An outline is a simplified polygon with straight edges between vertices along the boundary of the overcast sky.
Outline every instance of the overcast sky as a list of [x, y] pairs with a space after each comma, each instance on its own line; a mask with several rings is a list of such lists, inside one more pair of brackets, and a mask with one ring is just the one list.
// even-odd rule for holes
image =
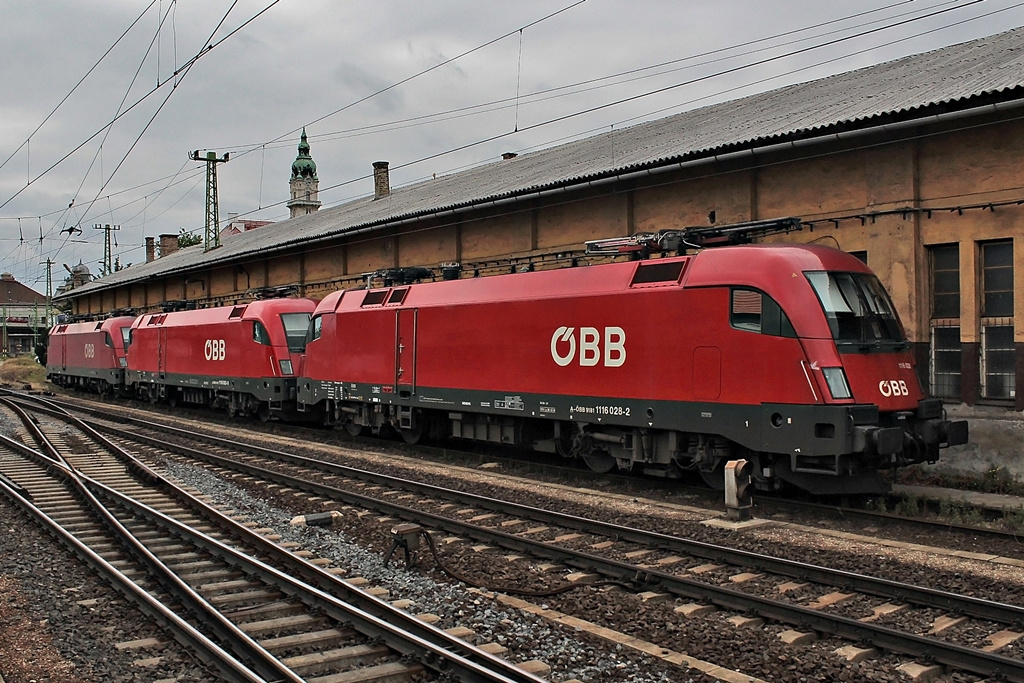
[[260, 221], [287, 219], [288, 182], [301, 128], [305, 125], [318, 173], [324, 208], [372, 193], [372, 161], [389, 160], [393, 187], [496, 160], [505, 150], [522, 153], [709, 104], [846, 71], [1004, 31], [1024, 24], [1024, 1], [1008, 0], [541, 0], [232, 0], [0, 0], [0, 233], [0, 268], [45, 294], [46, 259], [53, 259], [54, 288], [67, 276], [63, 266], [83, 262], [98, 274], [103, 256], [103, 224], [119, 225], [112, 253], [124, 264], [144, 262], [144, 236], [203, 230], [205, 215], [205, 169], [187, 158], [191, 150], [230, 152], [230, 162], [218, 166], [221, 220], [234, 213]]

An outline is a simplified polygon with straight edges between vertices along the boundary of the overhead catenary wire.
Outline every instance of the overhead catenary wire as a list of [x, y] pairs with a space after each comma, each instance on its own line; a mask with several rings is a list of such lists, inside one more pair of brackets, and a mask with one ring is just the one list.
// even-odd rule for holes
[[[749, 55], [881, 22], [886, 19], [879, 19], [821, 34], [698, 62], [694, 60], [724, 53], [736, 49], [770, 41], [821, 27], [839, 23], [909, 3], [916, 0], [901, 0], [890, 5], [749, 41], [655, 64], [588, 79], [564, 85], [545, 88], [531, 93], [519, 94], [519, 78], [521, 74], [517, 69], [517, 95], [427, 114], [317, 134], [314, 139], [320, 142], [391, 131], [425, 123], [444, 121], [494, 111], [500, 108], [518, 106], [528, 99], [531, 103], [575, 95], [601, 88], [664, 75], [672, 71], [709, 65], [715, 62]], [[226, 147], [230, 150], [248, 150], [255, 147], [281, 147], [293, 144], [293, 141], [273, 143], [243, 144]], [[918, 8], [889, 19], [927, 12], [928, 8]], [[640, 75], [636, 74], [672, 66], [672, 70]], [[634, 77], [604, 85], [593, 85], [627, 76]], [[959, 0], [946, 0], [937, 6], [956, 4]], [[560, 92], [589, 85], [595, 87], [569, 92]], [[521, 68], [522, 46], [520, 41], [519, 64]], [[685, 66], [677, 66], [687, 62], [691, 62]]]
[[[653, 91], [648, 91], [639, 95], [635, 96], [632, 98], [627, 98], [627, 100], [621, 100], [603, 105], [601, 107], [613, 106], [624, 101], [628, 101], [630, 99], [635, 99], [641, 97], [647, 96], [654, 93], [660, 92], [665, 89]], [[577, 116], [583, 113], [587, 113], [592, 110], [586, 110], [569, 114], [562, 118], [562, 119], [570, 117]], [[789, 56], [796, 53], [794, 52], [783, 54], [770, 59], [777, 59]], [[545, 125], [555, 120], [562, 120], [560, 119], [552, 119], [554, 120], [549, 120], [535, 125], [534, 127], [537, 127]], [[672, 85], [674, 86], [669, 86], [670, 88], [675, 87], [680, 87], [681, 85], [685, 85], [690, 83], [693, 81], [688, 81], [683, 83]], [[724, 72], [717, 72], [706, 77], [709, 78], [718, 75], [720, 75]], [[839, 40], [847, 40], [853, 37], [856, 37], [864, 34], [858, 34], [856, 35], [841, 39]], [[389, 86], [388, 88], [382, 89], [376, 92], [380, 93], [395, 86]], [[426, 159], [434, 158], [439, 155], [433, 155], [429, 157], [424, 157]], [[787, 35], [793, 33], [792, 31], [781, 34], [778, 35]], [[411, 79], [406, 78], [398, 83], [406, 82]], [[982, 0], [974, 0], [973, 2], [968, 4], [974, 4]], [[425, 73], [430, 70], [423, 70], [418, 75]], [[750, 65], [745, 65], [740, 67], [736, 69], [745, 68]], [[758, 42], [756, 41], [749, 41], [743, 44], [749, 44], [753, 42]], [[820, 47], [821, 45], [816, 46], [812, 46], [811, 48], [804, 48], [807, 49], [812, 49], [815, 47]], [[479, 48], [474, 48], [475, 49], [462, 54], [467, 54]], [[364, 178], [362, 176], [355, 180], [360, 180]], [[464, 146], [455, 149], [463, 149], [466, 147]], [[420, 160], [417, 160], [409, 163], [415, 163]], [[494, 43], [493, 40], [486, 44]], [[487, 138], [488, 141], [494, 138]], [[935, 16], [933, 14], [927, 16]], [[948, 10], [940, 10], [943, 11], [950, 11]], [[823, 22], [826, 23], [833, 23], [831, 22]], [[512, 35], [510, 33], [505, 35]], [[853, 16], [859, 16], [858, 14]], [[905, 21], [900, 23], [906, 23]], [[792, 73], [791, 71], [786, 73]], [[346, 183], [342, 183], [341, 186]], [[902, 3], [896, 3], [899, 4], [904, 4]], [[873, 29], [876, 30], [881, 30], [879, 29]], [[892, 41], [895, 42], [900, 42], [898, 41]], [[831, 43], [825, 43], [828, 44], [833, 44]], [[553, 16], [552, 14], [548, 16]], [[536, 21], [532, 23], [537, 23]], [[833, 42], [838, 42], [837, 40]], [[449, 62], [453, 60], [448, 60]], [[431, 68], [436, 68], [435, 66]], [[325, 189], [330, 189], [329, 187]], [[758, 62], [758, 64], [762, 62]], [[871, 31], [867, 32], [870, 33]], [[818, 24], [821, 25], [823, 24]], [[882, 27], [885, 28], [887, 27]], [[900, 39], [903, 40], [905, 39]], [[339, 111], [341, 110], [336, 110]], [[480, 143], [475, 143], [478, 144]], [[410, 164], [405, 164], [408, 165]]]
[[[908, 19], [882, 27], [867, 29], [859, 33], [776, 55], [738, 66], [729, 68], [664, 87], [646, 91], [642, 93], [542, 121], [512, 130], [508, 130], [455, 147], [392, 166], [393, 170], [405, 168], [512, 136], [515, 133], [544, 127], [552, 124], [681, 87], [783, 59], [812, 50], [833, 45], [867, 35], [876, 33], [887, 28], [893, 28], [926, 18], [933, 17], [953, 10], [980, 3], [985, 0], [971, 0], [967, 5], [937, 10], [925, 16]], [[762, 83], [841, 59], [849, 55], [844, 56], [787, 71], [756, 81]], [[321, 192], [342, 187], [370, 178], [372, 174], [366, 174], [320, 189]], [[922, 33], [897, 39], [886, 44], [891, 44], [911, 39], [938, 29], [934, 29]], [[851, 54], [858, 54], [877, 48], [871, 47]], [[699, 99], [706, 99], [715, 95], [709, 95]], [[1023, 2], [1012, 7], [1024, 6]], [[749, 85], [728, 89], [733, 90]]]
[[101, 56], [86, 72], [72, 88], [43, 119], [21, 145], [16, 148], [0, 165], [0, 169], [4, 168], [22, 148], [28, 146], [33, 136], [40, 131], [43, 127], [94, 71], [107, 57], [148, 12], [156, 0], [151, 0], [136, 19], [132, 22]]
[[[167, 94], [163, 101], [151, 117], [130, 147], [124, 154], [114, 170], [97, 193], [96, 198], [98, 198], [107, 184], [111, 181], [139, 141], [152, 124], [156, 117], [176, 90], [184, 78], [202, 55], [208, 54], [216, 47], [236, 34], [281, 1], [274, 0], [262, 10], [231, 31], [227, 35], [214, 43], [213, 38], [223, 25], [232, 10], [237, 4], [239, 0], [235, 0], [204, 42], [204, 47], [182, 67], [175, 70], [173, 86]], [[35, 179], [36, 180], [61, 162], [74, 152], [70, 152]], [[129, 110], [119, 113], [108, 125], [107, 130]], [[0, 206], [2, 208], [26, 188], [23, 188]], [[60, 245], [53, 254], [54, 257], [59, 254], [64, 245]], [[103, 129], [91, 136], [89, 140], [94, 139]], [[82, 143], [75, 151], [86, 144]], [[84, 220], [84, 216], [78, 220]], [[162, 83], [167, 84], [166, 80]], [[156, 91], [156, 88], [151, 93]]]
[[[463, 150], [480, 145], [486, 144], [488, 142], [505, 137], [519, 130], [526, 130], [529, 128], [522, 128], [518, 125], [514, 125], [511, 131], [506, 132], [492, 136], [487, 136], [486, 138], [454, 147], [448, 150], [443, 150], [440, 152], [426, 156], [393, 166], [394, 169], [403, 168], [432, 159], [434, 159]], [[594, 108], [575, 111], [561, 117], [547, 119], [544, 121], [533, 124], [529, 127], [536, 129], [555, 122], [581, 116], [587, 113], [601, 109], [614, 106], [623, 102], [649, 96], [665, 90], [664, 88], [659, 90], [650, 90], [635, 96], [628, 98], [621, 98], [615, 101], [606, 103]], [[358, 178], [354, 178], [347, 181], [321, 189], [322, 192], [348, 185], [362, 180], [369, 176], [359, 176]], [[259, 203], [261, 208], [271, 208], [285, 202], [275, 204], [271, 204], [267, 206], [262, 206], [262, 199]], [[687, 84], [686, 82], [669, 86], [669, 88], [680, 87]], [[736, 67], [736, 69], [744, 68], [748, 68], [752, 65], [747, 64], [740, 67]], [[784, 55], [776, 58], [776, 59], [793, 54], [795, 52], [789, 52]], [[718, 72], [717, 73], [706, 77], [710, 78], [723, 72]], [[608, 124], [604, 124], [604, 129], [607, 130]], [[969, 5], [962, 5], [959, 7], [965, 7]], [[816, 46], [814, 46], [806, 49], [812, 49]], [[850, 38], [845, 38], [842, 40], [847, 40]], [[905, 37], [903, 40], [910, 39]]]

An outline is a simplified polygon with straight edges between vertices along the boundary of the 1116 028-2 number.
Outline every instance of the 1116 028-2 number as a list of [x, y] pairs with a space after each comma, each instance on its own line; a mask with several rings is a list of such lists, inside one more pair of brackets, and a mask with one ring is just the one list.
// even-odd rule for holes
[[628, 417], [631, 413], [631, 409], [628, 407], [613, 405], [609, 406], [605, 405], [600, 405], [595, 407], [595, 413], [600, 415], [617, 416], [623, 416]]

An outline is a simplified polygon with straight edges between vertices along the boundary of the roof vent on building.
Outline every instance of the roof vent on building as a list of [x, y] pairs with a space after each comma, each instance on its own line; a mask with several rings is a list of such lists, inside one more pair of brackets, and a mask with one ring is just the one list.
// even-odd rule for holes
[[14, 275], [8, 272], [3, 272], [5, 273], [0, 274], [0, 280], [7, 281], [14, 281]]
[[389, 162], [385, 161], [378, 161], [373, 163], [374, 175], [374, 201], [387, 196], [390, 194], [389, 173]]
[[513, 152], [506, 152], [502, 154], [502, 159], [504, 160], [508, 160], [514, 158], [518, 156], [517, 153]]

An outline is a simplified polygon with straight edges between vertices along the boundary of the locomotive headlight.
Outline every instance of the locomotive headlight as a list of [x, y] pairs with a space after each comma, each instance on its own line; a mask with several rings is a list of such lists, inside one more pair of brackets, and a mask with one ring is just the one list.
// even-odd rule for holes
[[126, 357], [120, 357], [119, 359], [118, 357], [119, 367], [124, 368], [127, 366], [127, 361]]
[[821, 368], [824, 376], [833, 399], [848, 399], [852, 397], [844, 371], [842, 367]]
[[283, 375], [289, 375], [293, 374], [293, 368], [291, 360], [280, 360], [280, 368]]

